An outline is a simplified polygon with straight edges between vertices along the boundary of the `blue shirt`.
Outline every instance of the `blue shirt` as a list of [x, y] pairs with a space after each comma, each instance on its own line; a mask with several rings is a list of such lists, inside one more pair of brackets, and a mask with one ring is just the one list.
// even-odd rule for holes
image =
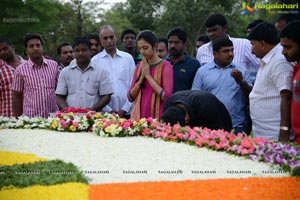
[[239, 85], [231, 75], [232, 69], [236, 69], [242, 72], [244, 80], [250, 85], [252, 85], [252, 81], [250, 76], [245, 67], [235, 65], [232, 63], [224, 68], [219, 67], [213, 60], [213, 62], [206, 64], [200, 68], [198, 70], [193, 81], [192, 90], [200, 90], [209, 92], [215, 95], [225, 106], [229, 112], [232, 120], [233, 127], [236, 127], [241, 124], [245, 122], [246, 118], [245, 111], [245, 102], [242, 91]]
[[190, 90], [192, 86], [195, 75], [200, 65], [199, 61], [187, 55], [184, 55], [184, 58], [175, 64], [172, 61], [171, 63], [173, 66], [174, 76], [174, 80], [173, 93], [184, 90]]

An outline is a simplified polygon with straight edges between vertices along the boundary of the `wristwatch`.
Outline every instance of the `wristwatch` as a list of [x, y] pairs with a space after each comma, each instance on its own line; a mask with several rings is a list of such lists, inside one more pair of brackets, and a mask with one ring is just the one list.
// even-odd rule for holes
[[289, 130], [289, 127], [285, 126], [280, 126], [280, 130], [287, 131]]

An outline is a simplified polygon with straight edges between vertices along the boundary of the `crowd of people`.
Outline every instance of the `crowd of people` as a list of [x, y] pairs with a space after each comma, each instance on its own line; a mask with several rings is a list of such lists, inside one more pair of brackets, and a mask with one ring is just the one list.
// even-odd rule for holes
[[57, 47], [58, 63], [43, 54], [43, 38], [37, 34], [27, 34], [24, 39], [25, 52], [27, 56], [26, 60], [15, 53], [14, 45], [5, 37], [0, 37], [0, 116], [17, 117], [23, 114], [32, 117], [40, 116], [46, 118], [52, 113], [68, 107], [84, 108], [100, 112], [118, 113], [120, 117], [135, 119], [153, 117], [167, 123], [194, 126], [203, 126], [213, 129], [233, 130], [235, 134], [242, 132], [249, 134], [252, 130], [254, 137], [261, 137], [272, 140], [285, 142], [292, 141], [300, 145], [300, 21], [290, 21], [283, 25], [278, 21], [274, 25], [259, 19], [252, 22], [247, 26], [247, 38], [235, 38], [227, 35], [228, 25], [225, 16], [221, 14], [211, 14], [206, 20], [205, 25], [207, 33], [196, 37], [194, 55], [190, 56], [186, 53], [187, 39], [187, 32], [180, 27], [173, 27], [165, 36], [158, 38], [151, 30], [143, 30], [137, 34], [133, 29], [125, 29], [121, 35], [121, 42], [123, 46], [123, 51], [117, 48], [118, 34], [112, 25], [104, 25], [100, 27], [98, 33], [76, 38], [72, 44], [65, 42]]

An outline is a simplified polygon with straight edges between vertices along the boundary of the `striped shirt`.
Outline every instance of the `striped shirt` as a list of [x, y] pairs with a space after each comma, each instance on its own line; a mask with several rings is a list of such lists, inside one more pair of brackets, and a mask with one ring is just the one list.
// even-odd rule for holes
[[[5, 61], [0, 59], [0, 116], [5, 116], [9, 117], [13, 116], [12, 101], [12, 91], [10, 90], [13, 80], [15, 68], [14, 68], [6, 63]], [[17, 67], [26, 62], [26, 60], [22, 59], [19, 55], [20, 63]]]
[[[251, 77], [253, 82], [254, 82], [258, 69], [259, 65], [259, 61], [253, 53], [252, 55], [251, 45], [250, 41], [246, 39], [240, 38], [235, 38], [229, 37], [229, 39], [233, 42], [234, 52], [234, 57], [232, 62], [239, 66], [242, 66], [246, 68]], [[212, 46], [212, 42], [208, 42], [210, 43], [205, 44], [198, 49], [197, 55], [196, 57], [202, 66], [207, 63], [211, 63], [214, 59]]]
[[55, 89], [57, 84], [59, 73], [59, 66], [55, 61], [43, 58], [43, 62], [41, 67], [37, 67], [30, 59], [25, 63], [19, 67], [15, 71], [15, 75], [11, 89], [14, 91], [21, 92], [23, 93], [23, 114], [30, 117], [40, 116], [45, 118], [48, 117], [50, 112], [56, 112], [58, 109], [55, 99]]
[[253, 124], [253, 129], [254, 137], [261, 137], [265, 138], [269, 140], [278, 140], [280, 129], [281, 113], [280, 109], [281, 99], [280, 92], [283, 90], [288, 90], [292, 91], [292, 83], [293, 67], [291, 63], [287, 62], [285, 58], [281, 52], [282, 47], [278, 44], [262, 58], [261, 64], [259, 68], [256, 80], [253, 88], [249, 96], [250, 100], [250, 112]]

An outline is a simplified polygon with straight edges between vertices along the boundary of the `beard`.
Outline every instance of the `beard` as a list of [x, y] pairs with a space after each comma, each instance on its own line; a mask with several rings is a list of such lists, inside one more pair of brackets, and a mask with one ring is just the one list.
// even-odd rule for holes
[[2, 54], [4, 55], [0, 56], [0, 60], [1, 59], [5, 61], [8, 61], [13, 60], [14, 56], [15, 55], [11, 53], [9, 54]]
[[173, 48], [171, 49], [170, 50], [170, 54], [171, 56], [176, 58], [180, 56], [181, 56], [181, 52], [180, 52], [177, 50]]

